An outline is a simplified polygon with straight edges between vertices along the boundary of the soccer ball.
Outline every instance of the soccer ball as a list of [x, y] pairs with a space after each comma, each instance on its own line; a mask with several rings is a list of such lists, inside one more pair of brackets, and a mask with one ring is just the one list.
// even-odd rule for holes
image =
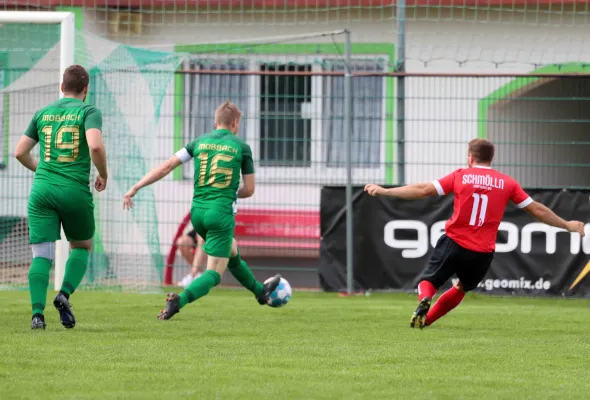
[[[268, 305], [275, 308], [282, 307], [288, 303], [292, 295], [292, 289], [289, 283], [285, 278], [281, 278], [279, 284], [275, 290], [271, 293], [267, 302]], [[273, 278], [269, 278], [264, 282], [266, 283]]]

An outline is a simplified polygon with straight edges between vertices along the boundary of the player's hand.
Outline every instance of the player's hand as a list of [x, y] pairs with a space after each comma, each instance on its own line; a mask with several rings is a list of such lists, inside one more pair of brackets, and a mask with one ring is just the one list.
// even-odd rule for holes
[[124, 196], [123, 207], [125, 210], [129, 210], [133, 208], [133, 204], [132, 197], [134, 197], [137, 192], [137, 191], [133, 186]]
[[367, 184], [364, 189], [369, 195], [374, 196], [378, 196], [383, 194], [384, 190], [385, 189], [380, 186], [375, 184]]
[[107, 185], [107, 178], [103, 178], [99, 176], [97, 176], [95, 183], [95, 189], [99, 192], [101, 192], [105, 190]]
[[567, 221], [566, 224], [566, 229], [570, 232], [575, 232], [579, 233], [583, 237], [585, 236], [584, 227], [584, 223], [583, 223], [579, 221]]

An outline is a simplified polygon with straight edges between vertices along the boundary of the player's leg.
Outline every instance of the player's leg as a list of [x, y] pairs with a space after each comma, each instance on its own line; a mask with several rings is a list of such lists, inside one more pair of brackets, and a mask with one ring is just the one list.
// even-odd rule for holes
[[53, 303], [60, 315], [60, 321], [65, 328], [73, 328], [76, 323], [69, 301], [71, 296], [78, 287], [82, 281], [88, 266], [89, 254], [92, 244], [92, 239], [84, 241], [74, 241], [70, 242], [70, 246], [71, 250], [66, 264], [64, 277], [61, 289], [54, 299]]
[[[192, 266], [195, 260], [195, 256], [194, 252], [196, 243], [195, 239], [196, 231], [192, 230], [188, 234], [184, 235], [177, 240], [176, 244], [181, 254], [187, 263]], [[178, 281], [178, 286], [185, 287], [189, 285], [194, 279], [194, 275], [192, 272], [187, 275], [179, 282]]]
[[427, 268], [420, 280], [418, 287], [419, 291], [418, 297], [419, 303], [411, 318], [410, 327], [413, 328], [417, 326], [421, 329], [426, 325], [426, 317], [430, 309], [432, 300], [438, 289], [455, 273], [454, 260], [458, 245], [444, 234], [439, 239], [435, 247]]
[[92, 247], [92, 240], [95, 231], [94, 208], [91, 192], [73, 188], [64, 188], [60, 206], [60, 214], [64, 231], [70, 243], [71, 250], [66, 263], [63, 282], [60, 291], [54, 300], [54, 305], [59, 312], [62, 325], [67, 328], [73, 328], [76, 322], [69, 303], [70, 297], [82, 282], [89, 263], [89, 254]]
[[261, 305], [267, 304], [268, 297], [276, 288], [280, 282], [281, 275], [276, 275], [275, 277], [265, 284], [258, 282], [245, 262], [241, 259], [236, 240], [232, 238], [232, 245], [231, 254], [228, 265], [228, 269], [234, 277], [240, 284], [253, 293], [258, 301]]
[[165, 320], [169, 319], [178, 312], [186, 305], [195, 301], [209, 293], [211, 289], [219, 284], [222, 276], [226, 269], [231, 251], [231, 241], [233, 237], [234, 221], [233, 217], [213, 210], [193, 209], [191, 215], [193, 226], [199, 235], [205, 238], [205, 244], [202, 248], [208, 257], [207, 264], [207, 269], [200, 277], [196, 279], [179, 295], [175, 293], [169, 293], [167, 297], [165, 309], [160, 312], [159, 319]]
[[475, 289], [484, 278], [491, 264], [493, 257], [493, 253], [479, 253], [470, 251], [465, 249], [461, 249], [461, 255], [457, 259], [457, 272], [458, 282], [452, 287], [440, 296], [440, 297], [426, 315], [426, 325], [430, 325], [451, 311], [459, 305], [465, 297], [465, 293]]
[[176, 244], [180, 253], [188, 264], [192, 265], [194, 257], [194, 253], [193, 251], [196, 243], [192, 235], [193, 231], [196, 236], [196, 232], [193, 230], [187, 234], [182, 236], [177, 240]]
[[203, 247], [205, 243], [204, 239], [200, 235], [196, 234], [196, 240], [197, 244], [195, 250], [192, 267], [192, 274], [194, 278], [198, 277], [206, 270], [207, 264], [207, 254], [204, 252]]
[[28, 204], [28, 220], [30, 239], [32, 245], [33, 259], [28, 275], [30, 296], [32, 308], [32, 329], [45, 329], [44, 311], [46, 304], [50, 270], [55, 256], [55, 241], [60, 239], [60, 221], [57, 212], [53, 207], [53, 195], [50, 186], [35, 184], [31, 191]]

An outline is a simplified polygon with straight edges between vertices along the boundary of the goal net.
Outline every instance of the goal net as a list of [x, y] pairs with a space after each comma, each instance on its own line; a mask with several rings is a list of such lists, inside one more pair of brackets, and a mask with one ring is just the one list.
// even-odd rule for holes
[[[122, 210], [122, 195], [158, 161], [156, 149], [164, 147], [171, 153], [173, 148], [164, 141], [168, 134], [162, 124], [166, 117], [175, 72], [182, 58], [174, 53], [145, 50], [115, 43], [85, 32], [70, 30], [76, 47], [71, 49], [74, 62], [85, 66], [89, 72], [91, 83], [87, 101], [102, 111], [104, 140], [108, 157], [109, 173], [108, 191], [94, 195], [96, 224], [94, 246], [84, 284], [88, 288], [153, 290], [160, 287], [163, 266], [156, 208], [156, 197], [153, 188], [146, 188], [137, 197], [136, 206], [131, 213]], [[16, 288], [26, 284], [31, 252], [28, 242], [27, 213], [27, 200], [34, 175], [9, 156], [36, 111], [59, 98], [60, 64], [64, 57], [63, 32], [59, 23], [35, 23], [35, 13], [27, 14], [30, 23], [11, 23], [11, 14], [4, 12], [0, 32], [1, 103], [3, 156], [3, 168], [0, 173], [0, 285]]]

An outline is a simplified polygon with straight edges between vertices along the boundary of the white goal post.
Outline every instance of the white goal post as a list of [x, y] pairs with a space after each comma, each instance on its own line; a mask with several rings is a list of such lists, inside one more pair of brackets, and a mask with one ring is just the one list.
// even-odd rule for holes
[[[0, 24], [20, 23], [41, 24], [60, 24], [60, 64], [59, 73], [60, 87], [56, 88], [56, 93], [60, 98], [64, 96], [61, 91], [61, 83], [65, 69], [74, 64], [75, 48], [75, 18], [72, 12], [21, 11], [20, 11], [0, 11]], [[56, 243], [54, 286], [55, 290], [59, 290], [62, 284], [65, 271], [65, 266], [69, 253], [69, 246], [62, 229], [62, 239]]]

